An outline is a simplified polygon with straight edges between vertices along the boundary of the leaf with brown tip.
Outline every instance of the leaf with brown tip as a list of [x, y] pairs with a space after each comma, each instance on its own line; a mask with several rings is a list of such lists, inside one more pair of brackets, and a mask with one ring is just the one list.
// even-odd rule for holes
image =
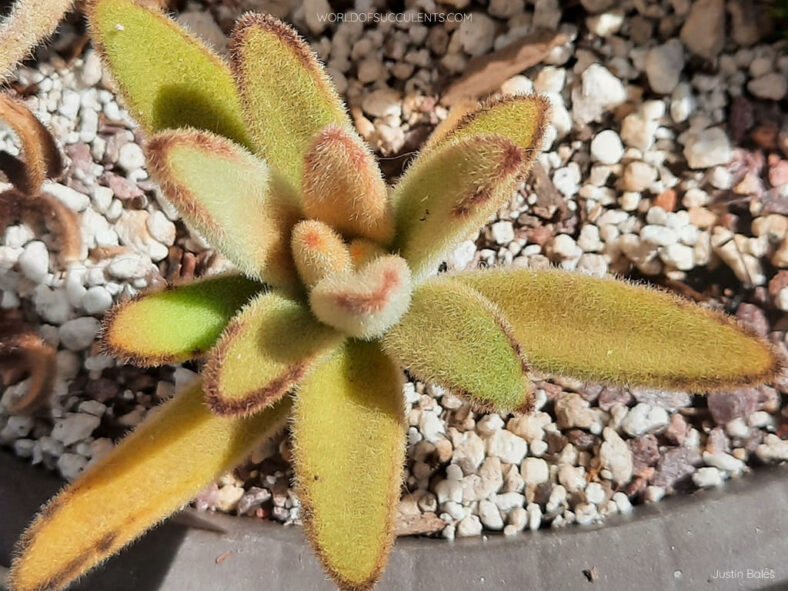
[[[292, 425], [293, 452], [298, 495], [302, 502], [305, 530], [325, 568], [342, 590], [358, 591], [371, 589], [380, 576], [393, 543], [395, 515], [400, 493], [406, 429], [402, 391], [402, 373], [381, 351], [376, 343], [348, 341], [341, 350], [320, 365], [302, 382], [295, 400]], [[352, 497], [353, 507], [347, 504]]]
[[58, 176], [62, 171], [63, 161], [54, 139], [50, 132], [32, 113], [24, 104], [11, 98], [4, 93], [0, 93], [0, 119], [9, 125], [20, 140], [22, 156], [22, 162], [4, 152], [0, 167], [13, 185], [29, 198], [36, 195], [45, 179]]
[[499, 135], [512, 141], [526, 153], [525, 171], [541, 148], [545, 130], [549, 121], [550, 105], [549, 99], [540, 95], [516, 95], [489, 99], [478, 103], [473, 109], [468, 101], [460, 104], [447, 124], [438, 127], [422, 149], [422, 155], [447, 143], [482, 135]]
[[309, 300], [312, 311], [319, 320], [351, 336], [366, 340], [378, 337], [399, 320], [406, 311], [410, 303], [412, 285], [410, 272], [403, 258], [393, 255], [388, 255], [376, 259], [359, 269], [353, 269], [327, 276], [312, 289]]
[[527, 411], [533, 408], [532, 386], [527, 376], [528, 368], [526, 360], [507, 320], [493, 304], [470, 287], [456, 280], [441, 275], [427, 281], [415, 289], [409, 310], [401, 320], [382, 336], [381, 343], [384, 351], [396, 359], [419, 380], [436, 383], [469, 400], [478, 408], [487, 411]]
[[53, 389], [57, 372], [55, 350], [32, 331], [21, 327], [17, 330], [5, 331], [0, 332], [0, 369], [13, 369], [16, 373], [29, 376], [29, 382], [25, 394], [19, 399], [14, 401], [8, 409], [9, 414], [29, 414], [41, 407], [48, 401]]
[[276, 402], [300, 382], [319, 361], [342, 344], [344, 337], [330, 327], [318, 322], [305, 305], [275, 293], [260, 294], [247, 307], [229, 323], [217, 345], [210, 352], [203, 374], [207, 403], [215, 414], [230, 416], [247, 415]]
[[286, 399], [275, 407], [245, 419], [216, 418], [205, 406], [199, 383], [177, 395], [151, 414], [133, 433], [125, 438], [108, 454], [48, 503], [19, 541], [9, 577], [10, 587], [15, 591], [58, 591], [178, 510], [206, 485], [239, 463], [263, 441], [274, 436], [285, 425], [291, 402]]
[[370, 150], [356, 134], [337, 125], [330, 125], [318, 134], [305, 156], [305, 163], [301, 187], [304, 210], [308, 217], [323, 221], [347, 237], [366, 237], [380, 244], [387, 244], [393, 237], [394, 228], [392, 215], [387, 196], [387, 189], [379, 169]]
[[529, 157], [517, 146], [509, 140], [498, 136], [478, 136], [447, 144], [419, 158], [407, 172], [396, 187], [392, 197], [396, 217], [397, 233], [393, 249], [406, 259], [416, 280], [421, 280], [433, 273], [455, 245], [478, 231], [479, 227], [512, 196], [523, 177], [524, 166]]
[[264, 162], [229, 140], [207, 132], [192, 130], [179, 130], [160, 133], [152, 138], [146, 148], [152, 173], [160, 183], [165, 195], [188, 221], [247, 275], [279, 287], [292, 287], [298, 284], [296, 271], [290, 253], [290, 230], [300, 216], [295, 197], [276, 173]]
[[771, 346], [726, 315], [699, 307], [670, 294], [616, 280], [595, 278], [556, 270], [498, 269], [453, 275], [456, 279], [472, 287], [496, 304], [509, 321], [531, 367], [538, 371], [563, 375], [595, 382], [703, 392], [767, 382], [779, 372], [781, 364]]
[[0, 25], [0, 82], [4, 82], [16, 64], [30, 55], [35, 47], [55, 31], [59, 22], [70, 9], [75, 0], [17, 0], [9, 13]]
[[149, 135], [167, 129], [190, 127], [211, 131], [245, 146], [250, 145], [241, 110], [240, 99], [232, 76], [226, 64], [200, 40], [162, 13], [143, 6], [135, 0], [91, 0], [86, 7], [93, 43], [118, 85], [130, 113]]
[[350, 266], [351, 262], [348, 248], [337, 233], [328, 225], [320, 221], [309, 219], [300, 222], [294, 226], [291, 236], [291, 246], [296, 267], [302, 281], [307, 288], [311, 288], [328, 275], [347, 270]]
[[257, 153], [284, 176], [295, 189], [300, 189], [304, 157], [315, 136], [329, 124], [337, 124], [348, 129], [353, 128], [335, 89], [314, 54], [293, 28], [269, 15], [247, 13], [238, 20], [231, 35], [230, 48], [231, 64], [242, 96], [243, 108], [248, 129]]
[[201, 356], [213, 346], [231, 319], [253, 296], [265, 287], [261, 284], [239, 275], [221, 275], [200, 280], [153, 293], [144, 293], [128, 301], [115, 306], [103, 319], [103, 346], [107, 353], [126, 362], [141, 366], [150, 366], [181, 362]]

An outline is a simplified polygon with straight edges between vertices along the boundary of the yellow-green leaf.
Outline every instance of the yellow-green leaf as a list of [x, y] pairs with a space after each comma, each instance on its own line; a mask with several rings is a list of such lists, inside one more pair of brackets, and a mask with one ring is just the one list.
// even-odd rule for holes
[[224, 275], [200, 280], [152, 293], [144, 293], [115, 307], [103, 319], [103, 346], [109, 354], [125, 362], [140, 366], [149, 366], [180, 362], [200, 356], [213, 346], [232, 317], [257, 293], [263, 289], [263, 285], [239, 275]]
[[351, 129], [351, 123], [333, 86], [310, 48], [291, 27], [269, 15], [247, 13], [237, 21], [230, 43], [231, 63], [242, 97], [244, 112], [250, 135], [257, 153], [282, 174], [296, 188], [300, 188], [304, 156], [316, 135], [329, 124], [336, 124]]
[[87, 4], [93, 42], [115, 80], [131, 114], [149, 134], [165, 129], [189, 127], [211, 131], [247, 146], [249, 142], [234, 81], [227, 65], [200, 41], [163, 14], [145, 7], [133, 0], [93, 0]]
[[478, 136], [451, 143], [430, 152], [416, 161], [396, 187], [392, 197], [395, 212], [397, 233], [393, 249], [406, 259], [416, 279], [420, 280], [435, 272], [440, 264], [456, 244], [478, 231], [479, 227], [512, 196], [519, 183], [523, 180], [523, 164], [529, 158], [521, 149], [509, 140], [498, 136]]
[[541, 149], [543, 136], [549, 119], [550, 103], [546, 97], [538, 95], [517, 95], [491, 99], [477, 104], [475, 108], [465, 102], [454, 108], [448, 121], [438, 127], [423, 148], [422, 155], [435, 148], [456, 141], [482, 135], [497, 135], [507, 138], [524, 150], [528, 158], [526, 167], [530, 166], [531, 161]]
[[306, 154], [304, 172], [301, 186], [304, 211], [309, 217], [323, 221], [347, 237], [366, 237], [380, 244], [388, 244], [393, 237], [394, 227], [392, 214], [387, 195], [387, 189], [380, 171], [370, 150], [355, 132], [332, 125], [320, 132]]
[[359, 590], [371, 588], [380, 576], [393, 542], [394, 517], [400, 494], [406, 432], [401, 372], [380, 350], [376, 343], [348, 341], [343, 349], [315, 369], [302, 383], [296, 397], [292, 427], [296, 480], [304, 511], [304, 522], [307, 535], [326, 569], [342, 589]]
[[201, 130], [165, 131], [153, 137], [147, 147], [149, 164], [165, 195], [188, 221], [248, 276], [279, 286], [289, 287], [297, 284], [297, 274], [290, 253], [290, 230], [300, 216], [295, 197], [270, 167], [241, 147], [222, 137]]
[[275, 293], [266, 293], [258, 296], [228, 325], [216, 347], [210, 353], [203, 374], [207, 402], [214, 413], [222, 415], [246, 415], [273, 404], [300, 382], [316, 363], [342, 344], [344, 337], [333, 329], [317, 321], [305, 305]]
[[48, 503], [20, 540], [10, 574], [10, 587], [15, 591], [58, 591], [180, 508], [207, 484], [240, 462], [265, 439], [271, 437], [284, 426], [290, 406], [289, 400], [250, 418], [236, 419], [215, 417], [205, 406], [200, 387], [197, 383], [155, 411], [130, 435], [120, 442], [115, 449]]
[[498, 306], [513, 326], [515, 336], [533, 369], [596, 382], [696, 391], [707, 391], [769, 381], [780, 367], [773, 348], [724, 314], [704, 309], [667, 293], [611, 279], [601, 279], [554, 270], [544, 271], [501, 269], [458, 274], [456, 278], [479, 291]]
[[445, 276], [440, 276], [424, 283], [414, 290], [410, 307], [405, 316], [382, 337], [381, 343], [385, 351], [396, 359], [420, 380], [436, 383], [468, 399], [478, 408], [491, 411], [504, 410], [528, 411], [533, 405], [532, 386], [527, 377], [527, 364], [508, 322], [492, 303], [467, 285]]

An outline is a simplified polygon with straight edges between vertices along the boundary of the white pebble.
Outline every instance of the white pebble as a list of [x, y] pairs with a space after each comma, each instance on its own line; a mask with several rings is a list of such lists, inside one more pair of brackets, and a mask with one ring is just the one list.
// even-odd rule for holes
[[546, 461], [540, 458], [527, 457], [522, 463], [521, 468], [521, 474], [523, 479], [527, 485], [540, 484], [549, 481], [549, 467]]
[[67, 321], [60, 327], [59, 332], [61, 343], [68, 349], [75, 351], [80, 351], [85, 349], [91, 345], [100, 327], [100, 323], [97, 319], [90, 317], [83, 317]]
[[624, 149], [621, 140], [615, 131], [609, 129], [599, 132], [593, 139], [590, 146], [590, 150], [592, 158], [601, 163], [611, 165], [619, 162], [624, 153]]
[[30, 241], [24, 248], [18, 259], [19, 268], [25, 276], [33, 282], [37, 284], [43, 282], [48, 273], [49, 265], [49, 254], [46, 245], [40, 241]]
[[711, 467], [704, 467], [697, 470], [692, 476], [693, 483], [700, 488], [711, 488], [721, 486], [723, 482], [722, 473], [717, 468]]

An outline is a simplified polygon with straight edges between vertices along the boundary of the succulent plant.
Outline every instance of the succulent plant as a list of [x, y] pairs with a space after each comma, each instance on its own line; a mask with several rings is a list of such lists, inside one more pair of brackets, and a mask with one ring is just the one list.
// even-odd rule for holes
[[92, 37], [130, 110], [146, 134], [149, 168], [183, 218], [235, 264], [241, 273], [215, 276], [136, 297], [113, 310], [105, 320], [103, 339], [108, 352], [142, 366], [205, 358], [201, 381], [167, 401], [109, 454], [47, 504], [22, 538], [9, 578], [12, 591], [59, 590], [189, 501], [202, 487], [243, 460], [263, 440], [271, 437], [290, 419], [295, 475], [306, 533], [328, 573], [342, 589], [370, 589], [378, 580], [392, 545], [395, 510], [400, 494], [406, 437], [401, 367], [420, 380], [435, 382], [470, 400], [477, 408], [525, 412], [532, 406], [531, 370], [574, 376], [590, 381], [706, 391], [770, 380], [780, 365], [769, 345], [725, 316], [646, 287], [552, 270], [500, 269], [435, 275], [441, 263], [457, 242], [470, 236], [513, 195], [539, 150], [548, 113], [547, 100], [534, 95], [494, 99], [450, 117], [437, 130], [390, 193], [368, 148], [356, 133], [328, 77], [307, 46], [290, 27], [270, 17], [247, 13], [232, 33], [229, 66], [170, 19], [131, 0], [95, 0], [88, 6]]

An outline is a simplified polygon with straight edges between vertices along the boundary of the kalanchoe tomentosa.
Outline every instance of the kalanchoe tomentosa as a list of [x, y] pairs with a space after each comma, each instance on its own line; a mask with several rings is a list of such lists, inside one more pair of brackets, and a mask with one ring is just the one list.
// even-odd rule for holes
[[181, 215], [233, 262], [244, 275], [217, 276], [139, 297], [116, 308], [105, 321], [104, 343], [112, 354], [143, 366], [206, 357], [202, 382], [176, 395], [102, 460], [48, 504], [21, 540], [10, 578], [13, 591], [58, 590], [182, 506], [207, 483], [239, 462], [290, 416], [296, 479], [307, 535], [328, 572], [343, 589], [369, 589], [379, 579], [393, 540], [394, 513], [400, 494], [406, 429], [400, 365], [420, 379], [437, 383], [465, 397], [479, 408], [527, 412], [532, 402], [529, 368], [603, 382], [704, 391], [770, 380], [779, 365], [770, 347], [724, 316], [639, 286], [554, 271], [500, 270], [434, 275], [441, 261], [457, 242], [474, 233], [515, 192], [541, 145], [548, 108], [544, 98], [525, 96], [490, 101], [453, 117], [441, 125], [389, 195], [372, 154], [354, 130], [337, 95], [318, 62], [292, 29], [270, 17], [246, 14], [231, 35], [230, 67], [167, 18], [127, 0], [95, 0], [89, 7], [92, 35], [131, 112], [146, 133], [149, 168]]

